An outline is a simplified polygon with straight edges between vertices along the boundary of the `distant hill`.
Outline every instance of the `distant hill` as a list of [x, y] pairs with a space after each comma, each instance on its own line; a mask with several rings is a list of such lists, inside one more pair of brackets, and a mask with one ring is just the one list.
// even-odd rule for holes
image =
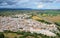
[[0, 10], [31, 10], [33, 9], [27, 8], [0, 8]]
[[25, 8], [0, 8], [0, 10], [59, 10], [60, 12], [60, 9], [37, 9]]

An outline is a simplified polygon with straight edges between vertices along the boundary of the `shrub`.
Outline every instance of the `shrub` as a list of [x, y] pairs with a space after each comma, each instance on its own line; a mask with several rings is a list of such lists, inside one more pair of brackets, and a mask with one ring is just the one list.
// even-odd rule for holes
[[53, 24], [44, 20], [38, 20], [36, 21], [43, 22], [49, 24]]
[[4, 34], [2, 33], [0, 33], [0, 38], [4, 38]]

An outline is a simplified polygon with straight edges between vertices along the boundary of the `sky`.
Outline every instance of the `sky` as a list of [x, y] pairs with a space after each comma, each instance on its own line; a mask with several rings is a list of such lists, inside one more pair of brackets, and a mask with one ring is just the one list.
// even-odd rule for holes
[[25, 8], [38, 9], [60, 9], [60, 0], [0, 0], [0, 9], [3, 8]]

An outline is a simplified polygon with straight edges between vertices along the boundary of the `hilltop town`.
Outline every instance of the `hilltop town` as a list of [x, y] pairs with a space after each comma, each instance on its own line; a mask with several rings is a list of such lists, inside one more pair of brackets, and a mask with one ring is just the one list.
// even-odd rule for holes
[[5, 30], [11, 30], [9, 31], [17, 32], [18, 30], [28, 32], [40, 34], [40, 33], [48, 36], [55, 36], [57, 35], [53, 32], [57, 32], [58, 31], [59, 32], [55, 24], [52, 23], [52, 24], [43, 23], [38, 21], [31, 18], [30, 19], [31, 15], [23, 14], [18, 14], [20, 15], [15, 15], [15, 17], [9, 17], [11, 16], [7, 17], [0, 17], [0, 32], [3, 32]]

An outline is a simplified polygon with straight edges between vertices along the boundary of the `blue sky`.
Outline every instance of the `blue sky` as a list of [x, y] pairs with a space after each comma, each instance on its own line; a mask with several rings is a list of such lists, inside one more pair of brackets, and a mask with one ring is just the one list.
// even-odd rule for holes
[[0, 0], [0, 9], [3, 8], [26, 8], [39, 9], [60, 9], [60, 0]]

